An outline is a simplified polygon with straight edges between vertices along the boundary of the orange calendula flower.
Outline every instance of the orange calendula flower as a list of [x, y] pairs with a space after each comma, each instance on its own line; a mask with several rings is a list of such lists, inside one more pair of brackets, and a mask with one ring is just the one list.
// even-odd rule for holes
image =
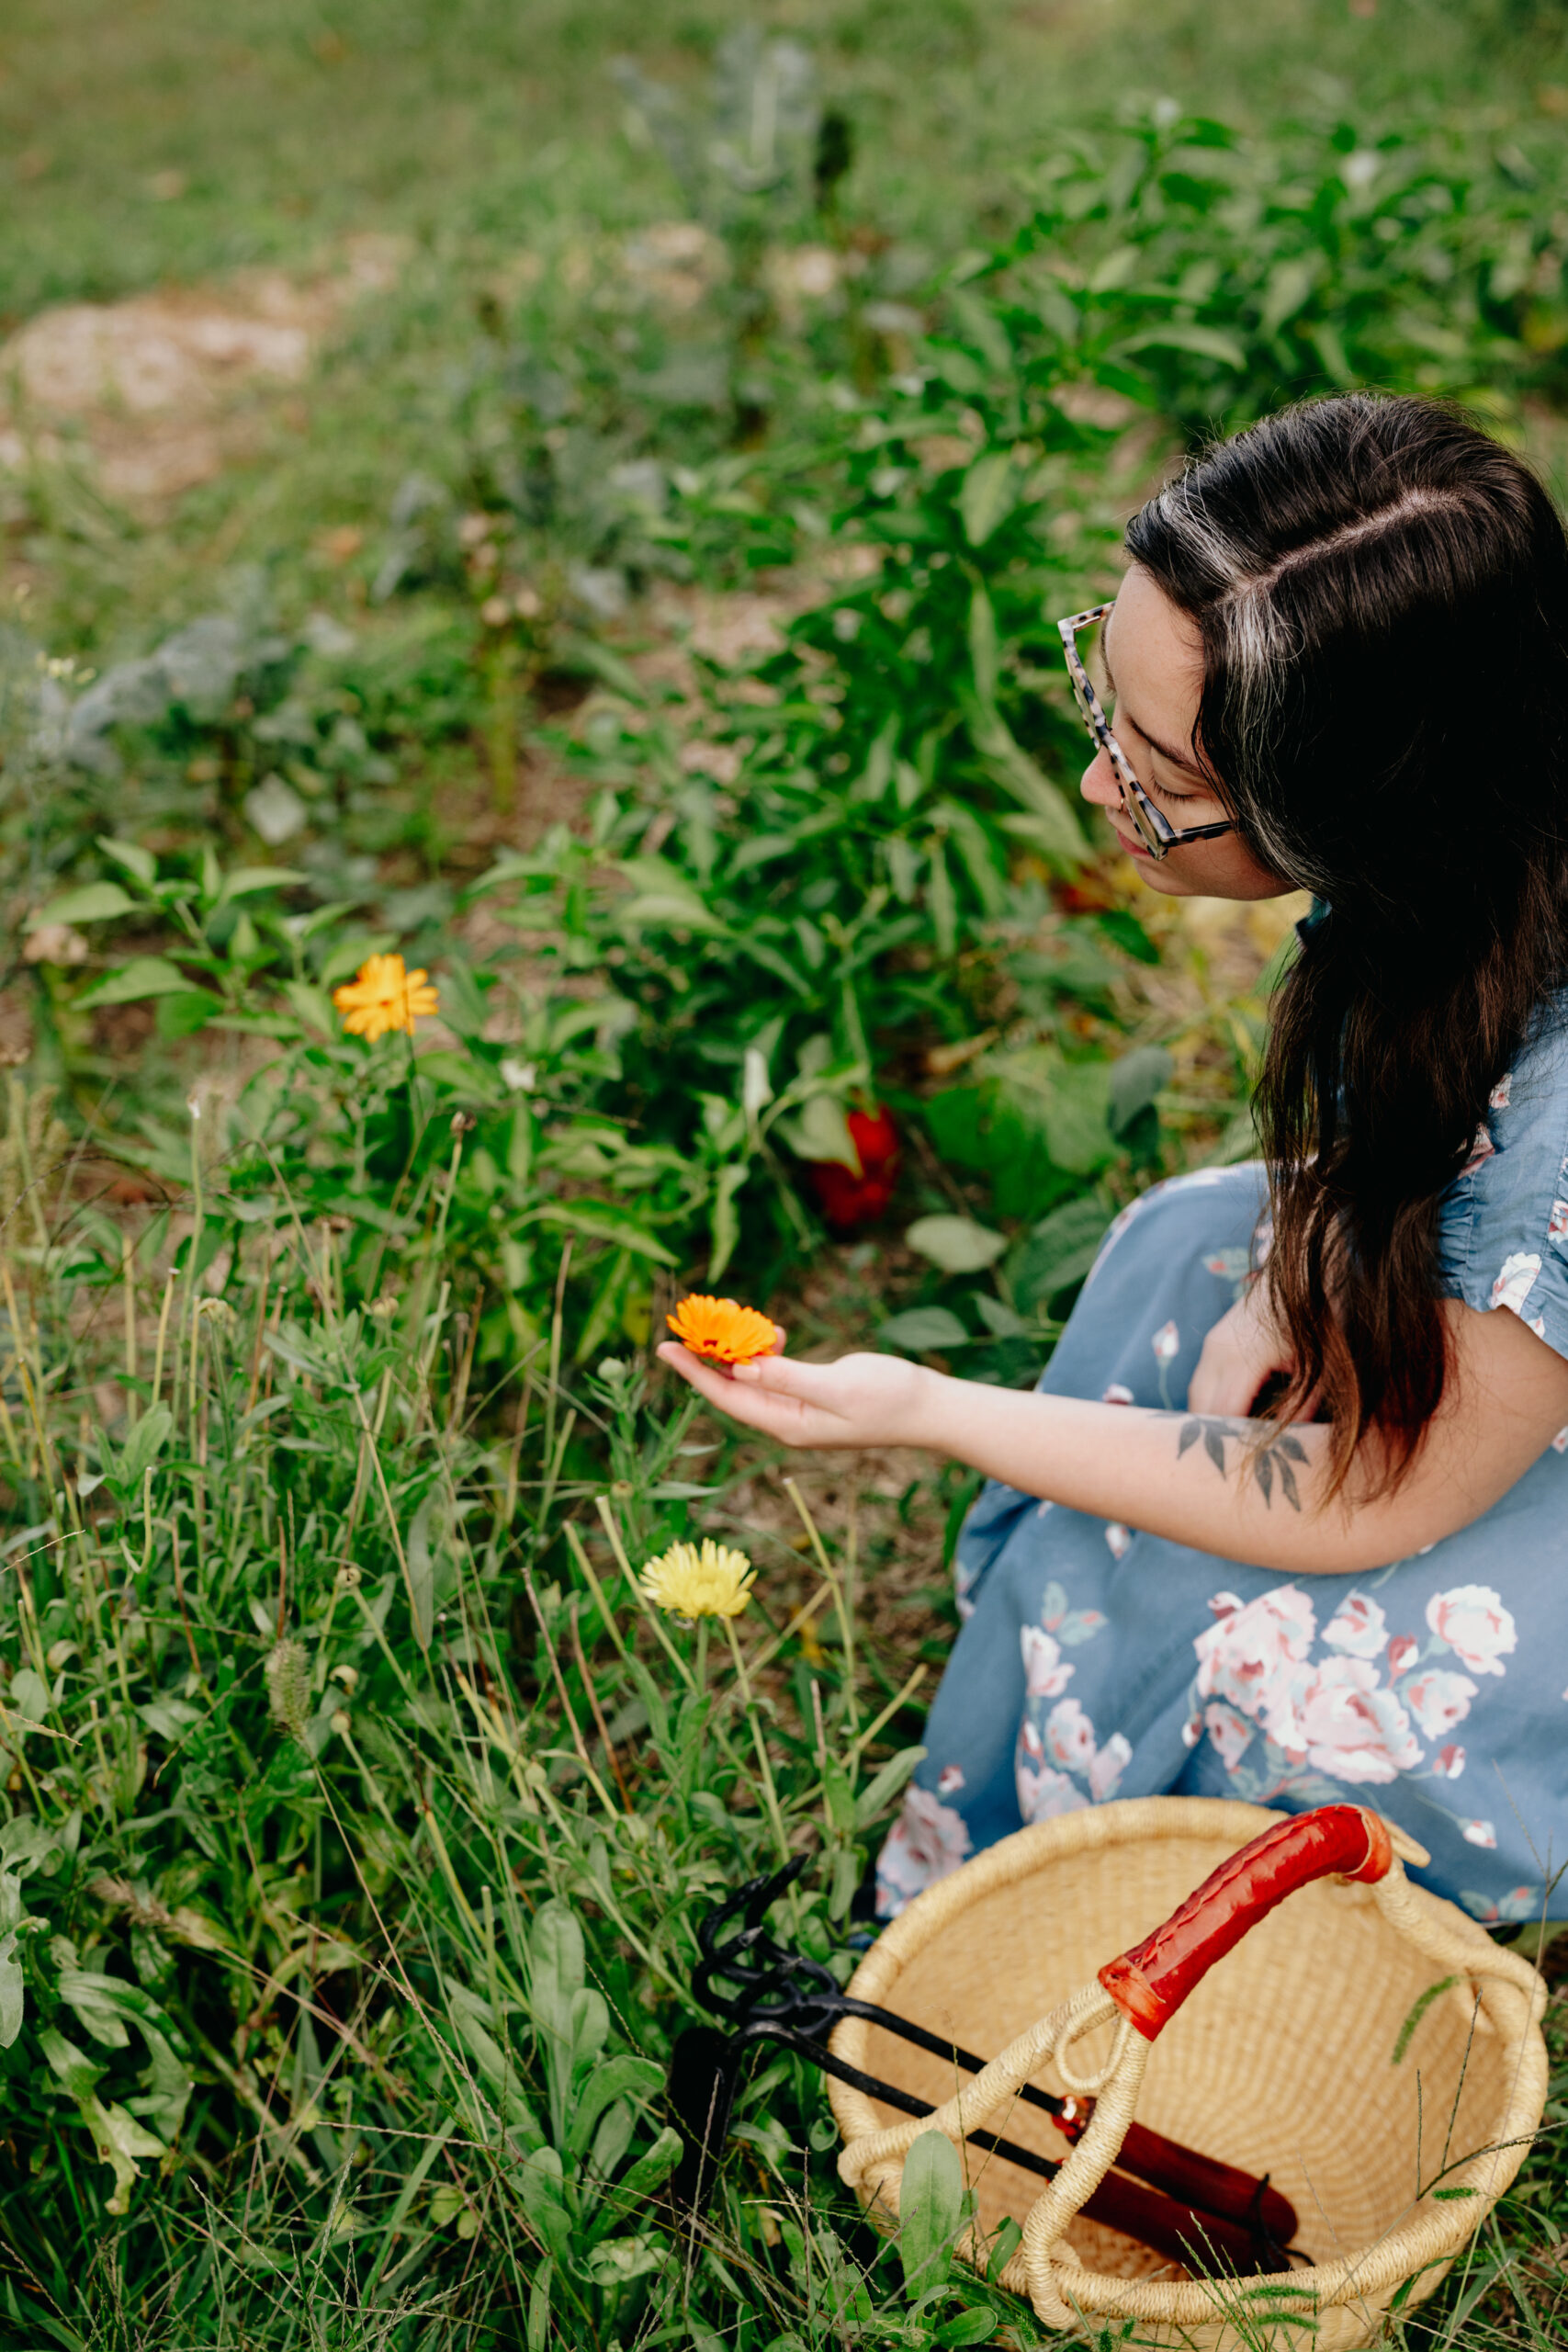
[[732, 1364], [749, 1363], [775, 1351], [779, 1329], [766, 1315], [731, 1300], [693, 1294], [682, 1299], [666, 1318], [671, 1331], [694, 1354], [720, 1363]]
[[342, 1016], [344, 1034], [361, 1035], [372, 1042], [394, 1029], [412, 1036], [416, 1019], [436, 1013], [439, 994], [423, 967], [409, 973], [400, 954], [370, 956], [353, 980], [333, 990], [333, 1005]]

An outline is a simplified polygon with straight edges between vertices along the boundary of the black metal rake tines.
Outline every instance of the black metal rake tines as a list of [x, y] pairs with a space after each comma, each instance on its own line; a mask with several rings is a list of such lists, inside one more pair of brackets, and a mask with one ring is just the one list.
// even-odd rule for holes
[[[742, 2069], [751, 2044], [768, 2041], [797, 2053], [824, 2073], [909, 2116], [930, 2115], [933, 2105], [847, 2064], [828, 2049], [829, 2035], [841, 2018], [864, 2018], [967, 2075], [978, 2074], [987, 2061], [893, 2013], [844, 1994], [827, 1966], [779, 1943], [765, 1928], [766, 1912], [806, 1867], [803, 1856], [771, 1876], [752, 1879], [708, 1913], [697, 1929], [703, 1957], [693, 1984], [697, 2001], [729, 2028], [694, 2027], [682, 2033], [673, 2051], [668, 2092], [686, 2144], [671, 2188], [677, 2203], [694, 2217], [702, 2214], [711, 2196]], [[1261, 2180], [1133, 2123], [1112, 2170], [1084, 2205], [1085, 2213], [1205, 2276], [1267, 2274], [1288, 2270], [1297, 2216], [1287, 2199]], [[1025, 2084], [1017, 2098], [1051, 2116], [1057, 2132], [1071, 2143], [1079, 2138], [1092, 2112], [1093, 2100], [1059, 2097]], [[1060, 2165], [1000, 2135], [976, 2131], [970, 2143], [1037, 2177], [1051, 2178]]]

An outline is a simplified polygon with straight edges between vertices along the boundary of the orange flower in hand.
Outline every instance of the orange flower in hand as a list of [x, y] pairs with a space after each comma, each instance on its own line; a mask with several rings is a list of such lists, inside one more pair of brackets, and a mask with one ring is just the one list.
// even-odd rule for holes
[[409, 973], [400, 954], [370, 956], [353, 980], [333, 990], [333, 1001], [346, 1034], [361, 1035], [372, 1043], [389, 1031], [400, 1031], [412, 1036], [416, 1019], [436, 1013], [439, 994], [423, 967]]
[[735, 1301], [694, 1294], [680, 1301], [674, 1312], [666, 1317], [671, 1331], [692, 1353], [723, 1364], [748, 1363], [779, 1351], [784, 1335], [769, 1317]]

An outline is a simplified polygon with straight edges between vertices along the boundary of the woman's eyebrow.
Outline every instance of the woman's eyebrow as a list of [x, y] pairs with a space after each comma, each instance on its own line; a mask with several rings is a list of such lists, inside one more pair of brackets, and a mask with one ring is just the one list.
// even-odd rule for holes
[[[1151, 750], [1168, 763], [1203, 781], [1208, 781], [1202, 770], [1190, 755], [1176, 752], [1148, 733], [1131, 715], [1123, 712], [1124, 722], [1149, 745]], [[1107, 681], [1114, 698], [1116, 692], [1110, 656], [1110, 635], [1111, 616], [1108, 615], [1101, 637], [1100, 658], [1105, 669]]]

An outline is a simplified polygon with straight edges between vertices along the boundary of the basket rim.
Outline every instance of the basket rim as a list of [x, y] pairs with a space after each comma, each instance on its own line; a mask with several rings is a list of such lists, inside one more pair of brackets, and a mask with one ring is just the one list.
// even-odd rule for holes
[[[1290, 2301], [1296, 2310], [1359, 2305], [1370, 2318], [1404, 2279], [1417, 2281], [1410, 2301], [1423, 2301], [1516, 2175], [1543, 2108], [1550, 2069], [1534, 1999], [1523, 1987], [1541, 1981], [1454, 1905], [1407, 1883], [1397, 1860], [1389, 1879], [1368, 1892], [1411, 1942], [1427, 1943], [1426, 1929], [1455, 1960], [1472, 1962], [1479, 1999], [1514, 2058], [1490, 2148], [1472, 2160], [1488, 2171], [1473, 2199], [1412, 2206], [1405, 2219], [1361, 2252], [1290, 2273]], [[1158, 1796], [1116, 1800], [1032, 1824], [998, 1841], [920, 1893], [881, 1933], [856, 1969], [847, 1989], [854, 1997], [884, 2005], [904, 1970], [977, 1902], [999, 1889], [1021, 1883], [1057, 1860], [1084, 1851], [1191, 1838], [1237, 1848], [1291, 1813], [1231, 1798]], [[1227, 2324], [1223, 2283], [1128, 2280], [1052, 2256], [1048, 2267], [1067, 2311], [1190, 2328]], [[867, 2095], [829, 2079], [827, 2089], [846, 2156], [859, 2141], [885, 2128]], [[853, 2063], [863, 2063], [866, 2022], [851, 2018], [835, 2028], [829, 2047]], [[866, 2189], [897, 2213], [903, 2159], [895, 2159]], [[1015, 2254], [1001, 2282], [1029, 2299]]]

